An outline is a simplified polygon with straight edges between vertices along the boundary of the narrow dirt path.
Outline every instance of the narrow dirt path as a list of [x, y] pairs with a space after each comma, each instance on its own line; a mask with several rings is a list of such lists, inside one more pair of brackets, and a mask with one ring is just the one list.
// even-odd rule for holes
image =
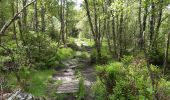
[[[56, 90], [56, 93], [60, 95], [60, 94], [69, 95], [69, 96], [64, 98], [64, 100], [76, 100], [75, 94], [78, 92], [79, 88], [79, 77], [77, 77], [76, 72], [79, 71], [81, 73], [84, 80], [85, 94], [84, 100], [93, 100], [93, 97], [91, 88], [96, 79], [96, 76], [94, 68], [93, 68], [89, 62], [89, 60], [80, 58], [78, 57], [74, 57], [76, 58], [65, 60], [67, 61], [62, 61], [62, 63], [65, 67], [64, 68], [57, 71], [55, 75], [53, 75], [52, 80], [55, 81], [59, 81], [60, 84], [58, 86]], [[77, 46], [81, 46], [80, 42], [77, 42], [77, 40], [76, 40]], [[82, 42], [83, 44], [84, 45], [89, 49], [89, 48], [85, 42]], [[90, 50], [87, 51], [89, 52], [90, 52]], [[54, 86], [50, 87], [53, 88], [53, 87]], [[86, 51], [88, 50], [84, 50]], [[71, 93], [71, 97], [70, 95]]]
[[[75, 100], [76, 98], [75, 99], [75, 94], [78, 92], [79, 88], [79, 79], [76, 74], [76, 71], [80, 71], [78, 72], [82, 73], [82, 76], [84, 80], [85, 94], [85, 98], [83, 99], [88, 100], [93, 100], [93, 95], [91, 95], [92, 93], [91, 88], [93, 84], [95, 81], [95, 76], [96, 78], [95, 72], [93, 67], [89, 66], [88, 62], [84, 61], [86, 60], [83, 61], [78, 58], [73, 58], [75, 59], [72, 59], [65, 61], [62, 62], [66, 67], [58, 71], [57, 72], [54, 76], [53, 74], [52, 80], [55, 81], [60, 81], [60, 84], [57, 86], [56, 93], [60, 95], [61, 94], [69, 95], [69, 96], [64, 98], [64, 100], [69, 100], [71, 98], [72, 98], [71, 100]], [[78, 68], [81, 66], [83, 66], [83, 68]], [[51, 86], [49, 87], [53, 88], [55, 87]], [[71, 93], [71, 97], [70, 95]]]

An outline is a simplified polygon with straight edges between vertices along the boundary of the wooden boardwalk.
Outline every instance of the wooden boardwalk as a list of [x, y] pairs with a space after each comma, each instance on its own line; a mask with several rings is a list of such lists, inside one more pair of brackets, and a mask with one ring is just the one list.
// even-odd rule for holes
[[61, 83], [58, 87], [57, 89], [57, 93], [62, 93], [64, 94], [69, 93], [73, 93], [78, 92], [79, 86], [79, 81], [75, 74], [75, 68], [79, 66], [78, 63], [77, 59], [72, 59], [70, 60], [65, 61], [61, 62], [67, 67], [59, 74], [54, 76], [53, 79], [54, 80], [61, 81]]

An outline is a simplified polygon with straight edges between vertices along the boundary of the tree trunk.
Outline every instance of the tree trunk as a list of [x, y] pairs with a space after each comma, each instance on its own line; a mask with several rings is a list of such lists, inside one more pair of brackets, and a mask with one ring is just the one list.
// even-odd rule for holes
[[143, 49], [145, 49], [145, 45], [144, 47], [145, 43], [145, 34], [146, 28], [146, 24], [148, 13], [148, 3], [145, 1], [144, 13], [142, 25], [142, 37], [141, 41], [143, 45]]
[[94, 14], [94, 21], [95, 29], [96, 37], [96, 41], [95, 45], [96, 43], [97, 55], [97, 61], [100, 61], [101, 56], [101, 52], [100, 48], [101, 50], [100, 45], [100, 37], [101, 39], [98, 27], [98, 18], [96, 5], [96, 1], [94, 0], [93, 0], [93, 4]]
[[167, 39], [166, 42], [166, 46], [164, 60], [164, 66], [163, 73], [165, 74], [166, 73], [167, 65], [168, 58], [169, 50], [168, 52], [169, 48], [170, 36], [170, 31], [167, 36], [167, 38], [165, 37]]
[[100, 42], [98, 35], [97, 36], [98, 31], [97, 24], [97, 18], [96, 9], [94, 1], [93, 2], [94, 11], [95, 21], [95, 30], [97, 31], [94, 31], [94, 27], [93, 26], [91, 17], [89, 9], [89, 5], [87, 0], [83, 0], [85, 1], [86, 10], [89, 22], [91, 30], [95, 44], [96, 49], [97, 53], [97, 58], [98, 60], [102, 57], [101, 56], [100, 44], [98, 43], [100, 43], [99, 40]]
[[122, 41], [122, 37], [123, 33], [122, 35], [123, 29], [123, 8], [120, 16], [120, 20], [119, 33], [119, 39], [118, 37], [119, 41], [119, 61], [121, 57], [122, 57], [123, 53]]
[[37, 32], [38, 32], [38, 19], [37, 6], [37, 0], [35, 0], [34, 5], [34, 31]]
[[107, 33], [106, 31], [107, 35], [107, 39], [108, 41], [107, 40], [108, 44], [108, 48], [110, 53], [112, 54], [111, 44], [110, 37], [111, 37], [110, 34], [110, 23], [111, 22], [107, 21]]
[[112, 18], [112, 29], [113, 41], [114, 50], [114, 54], [117, 58], [118, 57], [117, 54], [117, 42], [116, 38], [115, 25], [115, 18], [116, 17], [112, 16], [113, 20]]
[[23, 8], [25, 9], [23, 9], [22, 18], [23, 18], [22, 22], [23, 26], [22, 24], [23, 30], [25, 33], [27, 30], [27, 8], [24, 8], [26, 6], [27, 2], [27, 0], [23, 0]]
[[142, 28], [142, 24], [141, 20], [142, 22], [141, 17], [141, 5], [142, 1], [140, 0], [139, 1], [139, 10], [138, 14], [139, 26], [139, 46], [142, 50], [143, 46], [143, 42], [142, 37], [143, 37]]
[[[16, 24], [14, 20], [13, 24], [13, 28], [14, 38], [16, 41], [17, 48], [19, 45], [18, 44], [17, 33], [16, 28]], [[12, 16], [15, 16], [15, 1], [13, 0], [11, 4], [12, 10]]]
[[41, 4], [41, 32], [45, 32], [46, 28], [45, 18], [46, 8], [43, 4], [42, 2]]
[[68, 21], [69, 13], [68, 9], [69, 11], [68, 1], [66, 0], [66, 23], [65, 25], [66, 29], [65, 30], [66, 34], [65, 32], [66, 36], [66, 41], [68, 38]]
[[149, 43], [150, 46], [149, 47], [152, 51], [153, 49], [153, 45], [152, 47], [154, 32], [155, 34], [154, 26], [156, 25], [154, 24], [155, 22], [154, 18], [155, 20], [155, 5], [153, 0], [151, 0], [151, 10], [150, 23], [150, 36], [149, 41], [150, 45]]
[[120, 37], [119, 30], [119, 15], [117, 13], [116, 18], [116, 32], [117, 36], [116, 34], [117, 44], [117, 57], [119, 61], [120, 59], [120, 46], [119, 42], [120, 44], [119, 35]]
[[153, 46], [156, 47], [157, 43], [156, 41], [159, 34], [159, 30], [162, 23], [162, 15], [163, 11], [162, 13], [163, 5], [163, 0], [159, 0], [159, 9], [158, 14], [157, 25], [155, 30], [155, 34], [153, 42]]
[[65, 47], [66, 44], [65, 41], [65, 32], [64, 34], [65, 30], [64, 32], [65, 26], [65, 0], [61, 0], [61, 2], [60, 7], [61, 5], [60, 9], [60, 13], [61, 27], [60, 32], [62, 41]]

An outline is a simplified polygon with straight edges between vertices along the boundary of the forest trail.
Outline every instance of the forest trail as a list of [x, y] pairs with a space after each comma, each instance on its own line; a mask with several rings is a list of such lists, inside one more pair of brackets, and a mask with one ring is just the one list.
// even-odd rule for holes
[[[93, 100], [92, 96], [93, 97], [92, 93], [91, 88], [96, 79], [96, 76], [94, 68], [91, 65], [89, 61], [89, 60], [77, 57], [72, 58], [74, 59], [69, 59], [61, 62], [65, 67], [59, 70], [57, 69], [56, 75], [55, 73], [52, 77], [53, 82], [54, 81], [57, 81], [57, 86], [53, 85], [49, 85], [49, 89], [47, 90], [50, 90], [55, 87], [57, 87], [56, 93], [59, 94], [64, 94], [69, 95], [69, 98], [68, 96], [63, 99], [73, 98], [72, 99], [72, 100], [76, 99], [75, 94], [79, 92], [80, 81], [80, 77], [82, 77], [84, 83], [83, 83], [85, 91], [85, 100]], [[82, 45], [88, 47], [89, 50], [89, 48], [85, 42], [84, 41], [78, 42], [78, 40], [75, 40], [75, 42], [77, 45], [77, 46], [81, 47]], [[90, 53], [90, 50], [89, 51]], [[80, 74], [82, 75], [79, 75]], [[71, 95], [71, 98], [70, 96]]]

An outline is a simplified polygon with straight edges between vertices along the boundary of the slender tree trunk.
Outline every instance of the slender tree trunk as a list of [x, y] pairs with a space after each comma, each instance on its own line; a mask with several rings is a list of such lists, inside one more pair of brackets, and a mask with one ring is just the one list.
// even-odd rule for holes
[[98, 35], [97, 36], [98, 31], [97, 24], [97, 17], [95, 3], [93, 0], [94, 13], [95, 19], [95, 29], [93, 26], [91, 16], [89, 9], [89, 7], [88, 0], [84, 0], [85, 2], [86, 10], [89, 22], [91, 30], [95, 44], [96, 49], [97, 53], [97, 59], [99, 60], [101, 57], [100, 45], [99, 42], [100, 44], [99, 40], [100, 42]]
[[46, 13], [45, 15], [46, 11], [46, 8], [42, 2], [41, 4], [41, 32], [45, 32], [46, 28], [45, 17]]
[[101, 51], [100, 48], [101, 50], [100, 45], [100, 35], [98, 27], [98, 23], [96, 22], [98, 22], [98, 18], [96, 4], [96, 2], [97, 1], [93, 0], [93, 4], [94, 14], [94, 22], [95, 28], [96, 38], [96, 42], [97, 56], [97, 61], [100, 61], [101, 55]]
[[107, 40], [108, 44], [108, 48], [110, 53], [112, 54], [111, 44], [110, 37], [111, 37], [110, 34], [110, 23], [111, 22], [107, 21], [107, 33], [106, 31], [107, 35], [107, 39], [108, 41]]
[[40, 54], [41, 50], [40, 52], [41, 48], [41, 43], [40, 36], [40, 32], [37, 31], [39, 31], [38, 26], [38, 13], [37, 4], [37, 0], [35, 0], [34, 5], [34, 31], [38, 34], [37, 38], [38, 42], [38, 49], [39, 55], [38, 53], [40, 59]]
[[61, 5], [60, 9], [60, 13], [61, 27], [60, 32], [62, 41], [64, 45], [65, 46], [66, 46], [65, 39], [65, 30], [64, 32], [65, 26], [65, 0], [61, 0], [61, 2], [60, 7]]
[[[150, 66], [150, 60], [151, 60], [150, 56], [150, 52], [152, 52], [153, 48], [152, 44], [153, 42], [153, 37], [155, 33], [154, 27], [155, 25], [155, 5], [153, 0], [151, 0], [151, 12], [150, 17], [149, 30], [150, 28], [149, 33], [149, 43], [148, 47], [149, 46], [147, 50], [146, 45], [144, 45], [144, 50], [145, 58], [147, 63], [147, 67], [151, 82], [153, 91], [154, 91], [153, 95], [153, 99], [156, 100], [157, 100], [157, 92], [155, 88], [155, 81], [154, 74]], [[145, 22], [147, 18], [148, 8], [148, 3], [149, 2], [145, 1], [146, 5], [145, 6], [145, 10], [143, 26], [143, 32], [145, 32], [146, 26], [146, 22]]]
[[145, 46], [144, 47], [145, 43], [145, 34], [146, 28], [146, 24], [148, 13], [148, 3], [145, 1], [144, 13], [142, 25], [142, 37], [141, 41], [143, 44], [143, 49], [146, 49], [144, 48]]
[[115, 23], [116, 23], [115, 18], [115, 17], [112, 11], [111, 10], [112, 18], [112, 30], [113, 42], [114, 50], [114, 54], [117, 58], [118, 57], [117, 52], [117, 42], [116, 37], [117, 37]]
[[26, 7], [27, 1], [28, 0], [23, 0], [23, 6], [24, 10], [23, 8], [22, 19], [23, 19], [22, 22], [23, 31], [26, 32], [27, 30], [27, 8], [24, 8], [25, 5]]
[[119, 61], [121, 57], [122, 57], [123, 53], [122, 41], [122, 37], [123, 33], [122, 35], [123, 29], [123, 8], [120, 16], [120, 20], [119, 33]]
[[34, 31], [37, 32], [38, 32], [38, 19], [37, 6], [37, 0], [34, 2]]
[[[19, 45], [18, 44], [17, 33], [16, 28], [16, 24], [14, 20], [13, 24], [13, 28], [14, 38], [16, 42], [17, 48]], [[13, 0], [11, 4], [12, 10], [12, 16], [15, 16], [15, 0]]]
[[167, 65], [168, 58], [169, 50], [168, 52], [169, 48], [170, 36], [170, 31], [167, 36], [166, 38], [165, 36], [166, 42], [166, 46], [164, 60], [164, 66], [163, 73], [165, 74], [166, 73]]
[[155, 5], [153, 0], [151, 0], [151, 10], [150, 23], [150, 39], [149, 37], [150, 46], [149, 47], [152, 51], [153, 47], [152, 49], [153, 45], [152, 47], [153, 40], [153, 37], [155, 32], [154, 28], [155, 24], [154, 25], [155, 21], [154, 23], [155, 15]]
[[142, 30], [142, 26], [141, 13], [141, 5], [142, 1], [140, 0], [139, 1], [139, 10], [138, 14], [139, 26], [139, 46], [142, 50], [143, 46], [143, 40], [142, 39], [143, 35]]
[[160, 27], [162, 23], [162, 15], [163, 11], [162, 13], [163, 5], [163, 0], [159, 0], [159, 5], [158, 16], [157, 23], [155, 31], [155, 36], [154, 37], [153, 44], [152, 44], [155, 48], [157, 44], [157, 42], [156, 41], [159, 34]]
[[93, 26], [91, 16], [89, 9], [89, 7], [88, 0], [83, 0], [85, 1], [86, 9], [87, 14], [90, 26], [93, 37], [94, 38], [96, 38], [95, 35], [94, 27]]
[[115, 25], [115, 18], [116, 17], [112, 16], [113, 20], [112, 18], [112, 30], [113, 40], [114, 52], [114, 56], [115, 54], [117, 58], [118, 57], [117, 54], [117, 45], [116, 38]]
[[65, 29], [66, 32], [66, 41], [68, 38], [68, 23], [69, 11], [68, 1], [66, 0], [66, 26], [65, 24], [66, 30]]
[[120, 38], [119, 29], [119, 15], [117, 13], [116, 18], [116, 32], [117, 36], [116, 34], [117, 44], [117, 57], [119, 61], [120, 59], [120, 46], [119, 42], [120, 44], [119, 36]]

